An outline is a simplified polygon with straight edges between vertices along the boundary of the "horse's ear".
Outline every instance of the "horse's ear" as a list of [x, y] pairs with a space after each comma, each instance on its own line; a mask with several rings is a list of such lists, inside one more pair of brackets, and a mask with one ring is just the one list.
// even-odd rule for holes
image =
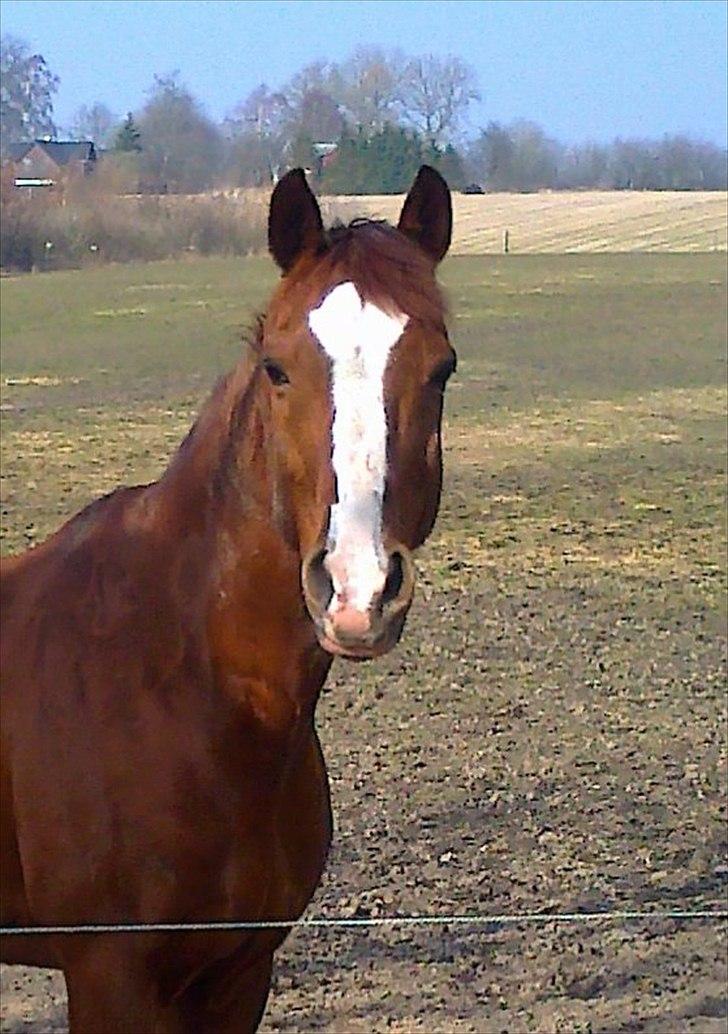
[[397, 228], [420, 245], [436, 263], [445, 256], [451, 242], [452, 226], [452, 203], [449, 189], [443, 177], [434, 169], [427, 165], [422, 165], [404, 203]]
[[307, 183], [302, 169], [296, 168], [285, 174], [276, 185], [270, 203], [268, 226], [268, 239], [269, 249], [275, 261], [284, 273], [288, 271], [303, 252], [316, 252], [324, 243], [324, 230], [319, 206]]

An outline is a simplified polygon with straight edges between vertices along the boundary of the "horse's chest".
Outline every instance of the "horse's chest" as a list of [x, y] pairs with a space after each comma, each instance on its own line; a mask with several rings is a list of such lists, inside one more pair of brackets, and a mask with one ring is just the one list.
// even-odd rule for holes
[[[297, 919], [306, 908], [320, 880], [331, 838], [331, 819], [327, 778], [316, 739], [301, 766], [291, 773], [274, 799], [262, 798], [251, 826], [251, 811], [247, 809], [237, 829], [231, 831], [225, 850], [219, 853], [211, 866], [209, 857], [205, 892], [200, 895], [201, 882], [197, 879], [193, 917], [201, 921], [208, 918], [234, 923], [270, 921], [286, 924]], [[287, 933], [285, 925], [279, 929], [241, 929], [237, 931], [212, 931], [202, 940], [174, 938], [172, 951], [165, 962], [166, 986], [173, 990], [182, 986], [217, 959], [231, 956], [233, 951], [244, 963], [276, 949]], [[178, 888], [184, 898], [192, 888]]]
[[[260, 918], [281, 919], [296, 918], [305, 909], [321, 877], [330, 843], [332, 829], [327, 775], [315, 740], [300, 764], [290, 771], [281, 786], [261, 812], [258, 825], [245, 830], [229, 855], [225, 880], [227, 895], [234, 911], [244, 901], [249, 901]], [[251, 884], [251, 858], [258, 873]], [[252, 890], [254, 903], [249, 900]]]

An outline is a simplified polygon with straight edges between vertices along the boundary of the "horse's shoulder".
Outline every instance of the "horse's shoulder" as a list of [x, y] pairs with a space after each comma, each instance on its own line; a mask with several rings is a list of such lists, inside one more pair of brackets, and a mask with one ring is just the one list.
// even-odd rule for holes
[[82, 679], [89, 686], [110, 682], [110, 675], [123, 677], [126, 686], [159, 684], [181, 665], [186, 643], [200, 641], [200, 635], [171, 574], [162, 530], [154, 519], [155, 505], [145, 488], [120, 489], [85, 508], [43, 544], [8, 562], [7, 578], [3, 577], [3, 631], [8, 652], [14, 655], [23, 679], [30, 668], [41, 673], [43, 681], [56, 684], [55, 692]]
[[72, 627], [87, 632], [116, 629], [132, 621], [144, 622], [140, 608], [154, 602], [171, 616], [174, 600], [165, 581], [160, 546], [161, 533], [155, 528], [153, 504], [150, 499], [149, 486], [118, 489], [90, 504], [69, 520], [42, 544], [18, 556], [4, 559], [2, 567], [2, 590], [5, 616], [8, 623], [36, 624], [38, 620], [49, 621], [59, 630]]

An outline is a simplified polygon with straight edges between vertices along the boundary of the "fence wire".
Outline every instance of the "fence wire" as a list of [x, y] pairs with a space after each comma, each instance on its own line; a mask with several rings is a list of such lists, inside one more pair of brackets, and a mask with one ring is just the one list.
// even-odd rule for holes
[[354, 929], [384, 927], [431, 927], [462, 926], [482, 927], [526, 924], [573, 923], [594, 924], [600, 922], [647, 922], [665, 920], [688, 921], [728, 921], [728, 909], [685, 910], [673, 909], [669, 910], [627, 910], [548, 913], [505, 913], [486, 915], [452, 914], [448, 915], [411, 915], [334, 917], [318, 916], [287, 920], [222, 921], [135, 923], [100, 923], [14, 927], [0, 927], [0, 936], [135, 933], [159, 933], [283, 929], [310, 929], [315, 928]]

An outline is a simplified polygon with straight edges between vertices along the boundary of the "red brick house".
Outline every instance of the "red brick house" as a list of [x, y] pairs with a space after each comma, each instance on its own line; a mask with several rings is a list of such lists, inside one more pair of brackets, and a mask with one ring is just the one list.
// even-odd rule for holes
[[7, 163], [13, 166], [15, 187], [40, 188], [52, 188], [70, 176], [87, 175], [93, 171], [97, 158], [95, 146], [91, 141], [58, 141], [47, 139], [40, 139], [35, 141], [20, 143], [11, 143], [8, 147]]

